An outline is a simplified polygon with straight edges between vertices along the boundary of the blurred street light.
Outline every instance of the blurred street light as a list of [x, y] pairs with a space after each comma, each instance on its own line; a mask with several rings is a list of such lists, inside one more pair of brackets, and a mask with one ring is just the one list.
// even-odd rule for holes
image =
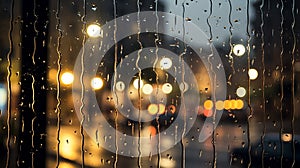
[[171, 84], [169, 83], [165, 83], [164, 85], [163, 83], [162, 90], [165, 94], [168, 94], [172, 92], [173, 88]]
[[96, 24], [92, 24], [88, 26], [87, 29], [87, 33], [89, 37], [96, 38], [102, 36], [101, 29], [102, 28], [98, 25]]
[[250, 80], [255, 80], [258, 76], [258, 71], [257, 70], [252, 68], [253, 69], [249, 69], [248, 74]]
[[91, 80], [91, 85], [94, 90], [98, 90], [102, 88], [103, 86], [103, 81], [100, 77], [96, 77]]
[[72, 84], [74, 80], [74, 75], [70, 72], [64, 72], [61, 77], [61, 80], [63, 84], [68, 85]]
[[239, 44], [235, 45], [234, 45], [233, 49], [233, 53], [237, 56], [243, 56], [246, 50], [244, 46], [245, 45]]
[[246, 94], [246, 89], [243, 87], [239, 87], [236, 91], [237, 96], [240, 97], [244, 97]]

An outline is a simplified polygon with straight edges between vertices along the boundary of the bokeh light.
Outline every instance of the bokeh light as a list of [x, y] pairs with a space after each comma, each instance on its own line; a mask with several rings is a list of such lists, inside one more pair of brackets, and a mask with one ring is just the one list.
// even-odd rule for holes
[[6, 89], [2, 88], [0, 88], [0, 111], [2, 107], [6, 105], [7, 97], [7, 93]]
[[101, 27], [99, 25], [95, 24], [92, 24], [88, 26], [87, 29], [87, 33], [89, 37], [91, 37], [96, 38], [101, 36]]
[[137, 79], [136, 78], [133, 82], [133, 85], [135, 89], [137, 89], [142, 88], [144, 84], [143, 80]]
[[168, 94], [172, 92], [173, 88], [171, 84], [169, 83], [165, 83], [164, 85], [163, 83], [162, 89], [163, 93]]
[[244, 101], [240, 99], [236, 100], [236, 105], [237, 107], [235, 108], [239, 109], [243, 109], [244, 107]]
[[237, 45], [234, 45], [233, 49], [233, 53], [237, 56], [243, 56], [244, 55], [246, 50], [244, 46], [245, 45], [239, 44], [235, 44]]
[[70, 72], [64, 72], [61, 77], [61, 80], [63, 84], [68, 85], [72, 84], [74, 80], [74, 75]]
[[150, 104], [147, 109], [149, 113], [149, 114], [153, 115], [158, 114], [163, 114], [165, 111], [166, 110], [165, 105], [161, 104]]
[[204, 108], [208, 110], [211, 110], [213, 107], [213, 102], [210, 100], [206, 100], [204, 103]]
[[161, 69], [170, 69], [172, 65], [172, 60], [169, 58], [165, 57], [161, 59], [160, 64]]
[[142, 89], [143, 93], [147, 95], [151, 94], [153, 92], [153, 88], [152, 85], [148, 84], [145, 84]]
[[216, 102], [215, 105], [216, 109], [219, 110], [223, 110], [224, 108], [224, 102], [220, 100]]
[[258, 76], [258, 71], [256, 69], [252, 68], [253, 69], [249, 69], [248, 74], [250, 80], [255, 80]]
[[91, 85], [93, 89], [98, 90], [102, 88], [104, 83], [103, 84], [103, 80], [99, 77], [96, 77], [91, 80]]
[[246, 94], [246, 89], [243, 87], [239, 87], [236, 91], [237, 96], [240, 97], [244, 97]]

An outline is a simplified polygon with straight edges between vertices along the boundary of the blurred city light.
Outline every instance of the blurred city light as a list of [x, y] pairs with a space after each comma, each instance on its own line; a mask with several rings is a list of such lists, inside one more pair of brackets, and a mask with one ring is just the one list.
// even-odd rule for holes
[[234, 45], [233, 49], [233, 53], [237, 56], [243, 56], [246, 50], [245, 49], [244, 45], [240, 44], [235, 44], [237, 45]]
[[231, 104], [230, 100], [225, 100], [224, 103], [224, 109], [226, 110], [230, 110], [231, 108]]
[[216, 109], [219, 110], [223, 110], [224, 108], [224, 102], [220, 100], [216, 102], [215, 105]]
[[48, 77], [51, 82], [56, 82], [57, 80], [57, 69], [50, 69], [48, 73]]
[[212, 110], [208, 109], [204, 109], [203, 111], [203, 115], [206, 117], [211, 117], [213, 113]]
[[284, 142], [288, 142], [292, 141], [292, 134], [288, 133], [283, 133], [281, 136], [282, 141]]
[[164, 85], [163, 83], [162, 89], [163, 93], [168, 94], [172, 92], [173, 88], [171, 84], [169, 83], [165, 83]]
[[165, 111], [165, 105], [161, 104], [150, 104], [147, 109], [148, 109], [149, 114], [153, 115], [158, 114], [163, 114]]
[[101, 36], [102, 35], [101, 31], [101, 27], [99, 25], [95, 24], [92, 24], [88, 26], [87, 29], [87, 33], [89, 37], [91, 37], [96, 38]]
[[0, 85], [0, 110], [3, 110], [5, 108], [7, 100], [7, 92], [5, 88], [2, 88]]
[[208, 110], [211, 110], [213, 107], [213, 102], [210, 100], [206, 100], [204, 103], [204, 108]]
[[148, 84], [145, 84], [142, 89], [143, 93], [147, 95], [151, 94], [153, 92], [153, 88], [152, 85]]
[[[133, 85], [135, 89], [137, 89], [142, 88], [144, 84], [143, 80], [136, 79], [133, 81]], [[140, 82], [139, 83], [139, 81], [140, 81]]]
[[156, 135], [156, 128], [153, 126], [149, 126], [145, 127], [142, 131], [143, 132], [141, 132], [143, 137], [150, 137], [151, 136], [152, 137]]
[[244, 101], [241, 100], [241, 99], [237, 99], [239, 100], [236, 100], [236, 109], [243, 109], [244, 107]]
[[119, 81], [115, 84], [117, 85], [115, 86], [117, 91], [121, 92], [125, 90], [125, 83], [123, 81]]
[[243, 87], [239, 87], [236, 91], [237, 96], [240, 97], [244, 97], [246, 94], [246, 89]]
[[162, 58], [160, 62], [160, 67], [163, 69], [170, 69], [172, 65], [172, 60], [170, 58], [164, 57], [166, 58]]
[[72, 84], [74, 80], [74, 75], [70, 72], [64, 72], [61, 77], [61, 80], [63, 84], [68, 85]]
[[99, 77], [94, 77], [91, 81], [91, 85], [93, 89], [98, 90], [102, 88], [104, 83], [103, 84], [103, 80]]
[[249, 69], [248, 74], [250, 80], [255, 80], [258, 76], [258, 71], [257, 70], [252, 68], [253, 69]]

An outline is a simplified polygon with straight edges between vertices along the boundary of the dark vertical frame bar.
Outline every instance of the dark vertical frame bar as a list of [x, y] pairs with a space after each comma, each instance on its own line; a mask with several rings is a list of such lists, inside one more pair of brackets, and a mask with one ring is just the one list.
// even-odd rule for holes
[[22, 2], [23, 11], [22, 14], [23, 19], [22, 32], [22, 62], [21, 69], [22, 73], [21, 80], [20, 109], [20, 129], [19, 146], [18, 167], [45, 167], [46, 143], [46, 106], [47, 90], [46, 92], [47, 84], [47, 49], [48, 27], [48, 1], [44, 0], [27, 0]]

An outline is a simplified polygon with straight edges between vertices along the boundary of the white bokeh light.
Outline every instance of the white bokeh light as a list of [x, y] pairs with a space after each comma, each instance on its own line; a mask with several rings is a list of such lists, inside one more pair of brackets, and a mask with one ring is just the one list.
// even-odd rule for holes
[[164, 85], [163, 83], [162, 90], [165, 94], [168, 94], [172, 92], [173, 88], [171, 84], [169, 83], [165, 83]]
[[102, 88], [104, 83], [103, 84], [103, 80], [99, 77], [96, 77], [91, 80], [91, 85], [93, 89], [98, 90]]
[[153, 92], [153, 88], [152, 85], [148, 84], [145, 84], [142, 89], [143, 93], [147, 95], [151, 94]]
[[172, 65], [172, 60], [169, 58], [165, 57], [161, 59], [160, 63], [160, 67], [163, 69], [170, 69]]
[[0, 88], [0, 110], [1, 108], [2, 107], [6, 105], [7, 98], [7, 94], [6, 89], [2, 88]]
[[102, 33], [101, 32], [101, 27], [99, 25], [95, 24], [92, 24], [88, 26], [87, 29], [87, 33], [89, 37], [91, 37], [95, 38], [100, 37]]
[[244, 55], [246, 50], [244, 46], [245, 45], [239, 44], [235, 44], [237, 45], [234, 45], [233, 49], [233, 53], [237, 56], [243, 56]]
[[[137, 89], [142, 88], [144, 84], [143, 81], [143, 80], [136, 79], [133, 81], [133, 85], [135, 89]], [[140, 82], [139, 83], [139, 81], [140, 81]]]
[[258, 76], [258, 71], [257, 70], [252, 68], [253, 69], [249, 69], [248, 74], [250, 80], [255, 80]]
[[239, 87], [236, 91], [237, 96], [240, 97], [244, 97], [246, 94], [246, 89], [243, 87]]
[[62, 83], [66, 85], [69, 85], [73, 83], [74, 79], [74, 75], [70, 72], [66, 72], [62, 74], [61, 79]]

